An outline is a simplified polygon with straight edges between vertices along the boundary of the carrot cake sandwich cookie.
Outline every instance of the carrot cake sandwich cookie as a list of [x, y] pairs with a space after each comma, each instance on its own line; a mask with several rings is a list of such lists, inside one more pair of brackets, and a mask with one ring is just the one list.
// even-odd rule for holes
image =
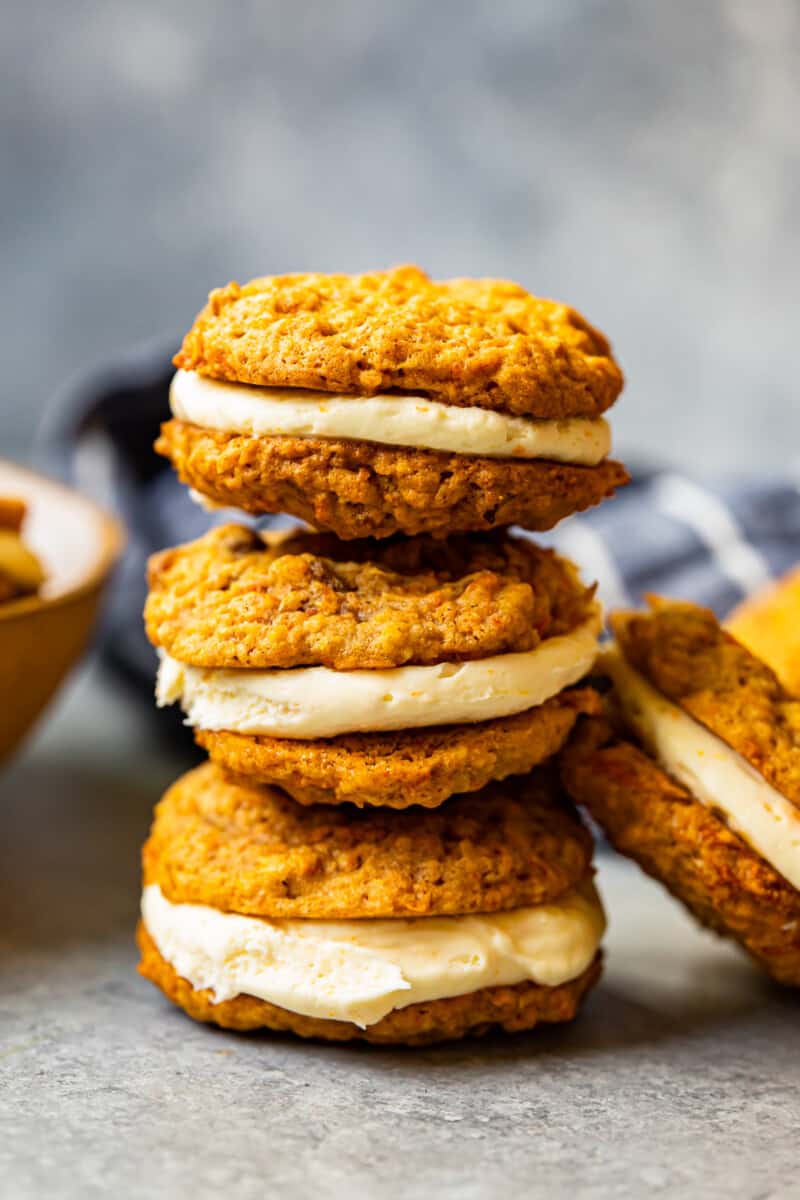
[[194, 542], [156, 554], [150, 562], [145, 630], [161, 656], [157, 690], [159, 704], [180, 703], [201, 744], [228, 773], [280, 787], [301, 803], [434, 807], [457, 792], [475, 791], [490, 781], [526, 772], [561, 748], [579, 714], [600, 711], [593, 689], [578, 686], [596, 659], [602, 617], [592, 589], [583, 586], [573, 565], [525, 537], [498, 531], [440, 542], [428, 536], [345, 543], [328, 534], [261, 535], [239, 525], [225, 525]]
[[285, 511], [344, 539], [425, 533], [440, 535], [517, 524], [534, 531], [549, 529], [565, 516], [600, 502], [628, 480], [623, 466], [609, 459], [610, 437], [604, 414], [616, 400], [624, 381], [605, 338], [570, 306], [534, 297], [517, 284], [493, 280], [457, 279], [436, 283], [415, 266], [361, 275], [298, 274], [263, 278], [214, 290], [174, 358], [178, 371], [171, 388], [172, 419], [164, 425], [156, 449], [171, 460], [181, 479], [212, 504], [260, 514]]
[[652, 599], [649, 613], [621, 612], [611, 617], [616, 643], [600, 662], [613, 682], [611, 722], [589, 718], [562, 757], [563, 780], [575, 801], [585, 806], [616, 847], [666, 886], [704, 925], [736, 940], [778, 982], [800, 987], [800, 701], [786, 692], [773, 671], [719, 626], [712, 612], [688, 604]]
[[144, 888], [139, 933], [140, 971], [194, 1018], [238, 1030], [265, 1028], [335, 1040], [420, 1044], [483, 1033], [495, 1026], [510, 1032], [574, 1018], [581, 1000], [600, 974], [604, 914], [592, 881], [592, 840], [552, 773], [544, 768], [523, 779], [491, 784], [483, 792], [452, 798], [435, 810], [353, 809], [349, 806], [299, 806], [277, 789], [234, 782], [209, 762], [177, 780], [157, 807], [151, 835], [144, 849]]

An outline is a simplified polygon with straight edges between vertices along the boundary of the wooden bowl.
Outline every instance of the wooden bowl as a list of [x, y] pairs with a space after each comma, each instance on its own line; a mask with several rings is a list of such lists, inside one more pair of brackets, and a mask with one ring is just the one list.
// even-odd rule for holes
[[29, 507], [23, 530], [24, 541], [38, 557], [48, 577], [39, 594], [0, 604], [0, 762], [15, 750], [55, 692], [67, 672], [83, 652], [92, 633], [102, 592], [125, 541], [120, 524], [78, 493], [43, 476], [0, 459], [0, 495], [23, 497]]

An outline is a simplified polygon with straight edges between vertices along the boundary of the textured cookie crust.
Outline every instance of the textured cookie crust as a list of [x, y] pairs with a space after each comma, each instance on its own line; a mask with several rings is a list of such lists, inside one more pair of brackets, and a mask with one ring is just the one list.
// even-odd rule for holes
[[285, 511], [346, 540], [365, 537], [384, 538], [398, 532], [410, 535], [428, 533], [442, 538], [456, 532], [484, 531], [514, 523], [530, 530], [548, 530], [566, 516], [598, 504], [630, 480], [623, 465], [609, 459], [593, 467], [534, 460], [523, 461], [467, 456], [438, 451], [391, 447], [349, 440], [283, 437], [254, 437], [208, 430], [175, 419], [164, 424], [154, 448], [171, 461], [181, 481], [220, 506], [238, 508], [255, 515]]
[[533, 297], [518, 285], [504, 281], [459, 279], [434, 283], [419, 268], [408, 266], [366, 275], [289, 275], [256, 279], [242, 287], [234, 283], [212, 292], [174, 361], [177, 366], [221, 379], [258, 385], [299, 387], [366, 396], [389, 390], [424, 394], [451, 405], [480, 407], [541, 418], [597, 415], [613, 404], [624, 382], [605, 337], [569, 306]]
[[350, 806], [300, 806], [279, 790], [250, 786], [230, 781], [209, 762], [178, 779], [157, 807], [151, 835], [143, 851], [145, 885], [157, 883], [172, 903], [191, 902], [252, 916], [345, 919], [483, 913], [548, 902], [574, 886], [591, 871], [592, 840], [552, 775], [543, 771], [452, 799], [434, 810], [357, 809]]
[[312, 1018], [297, 1014], [246, 994], [215, 1004], [210, 989], [196, 991], [160, 954], [142, 922], [136, 936], [141, 951], [140, 973], [163, 991], [167, 997], [194, 1019], [242, 1032], [263, 1028], [339, 1042], [358, 1039], [377, 1044], [406, 1044], [412, 1046], [486, 1034], [494, 1027], [510, 1033], [528, 1030], [540, 1023], [557, 1023], [573, 1019], [585, 994], [599, 980], [602, 964], [600, 952], [582, 975], [556, 988], [524, 983], [509, 987], [486, 988], [462, 996], [415, 1004], [392, 1012], [365, 1030], [349, 1022]]
[[569, 690], [538, 707], [510, 717], [478, 723], [387, 733], [345, 735], [327, 740], [291, 740], [224, 732], [196, 731], [195, 738], [221, 768], [246, 780], [280, 787], [302, 805], [347, 803], [404, 809], [413, 805], [434, 808], [452, 795], [478, 790], [491, 781], [525, 773], [553, 756], [565, 742], [579, 714], [600, 712], [599, 696], [590, 688]]
[[594, 590], [583, 587], [572, 565], [526, 539], [498, 536], [454, 539], [445, 546], [427, 537], [386, 543], [341, 543], [328, 535], [300, 534], [272, 545], [246, 526], [226, 525], [189, 544], [161, 552], [150, 559], [145, 620], [149, 638], [182, 662], [205, 667], [285, 668], [318, 664], [335, 670], [392, 668], [400, 665], [461, 661], [534, 648], [545, 637], [565, 633], [589, 618]]
[[788, 694], [772, 670], [721, 628], [712, 612], [694, 605], [650, 598], [651, 613], [615, 613], [611, 618], [612, 628], [626, 659], [658, 690], [743, 756], [772, 786], [800, 807], [800, 701]]
[[720, 819], [677, 784], [633, 744], [619, 740], [605, 721], [591, 718], [581, 723], [580, 731], [561, 756], [562, 778], [574, 800], [587, 808], [617, 850], [634, 860], [650, 875], [667, 887], [703, 924], [722, 935], [734, 938], [779, 982], [800, 987], [800, 894]]

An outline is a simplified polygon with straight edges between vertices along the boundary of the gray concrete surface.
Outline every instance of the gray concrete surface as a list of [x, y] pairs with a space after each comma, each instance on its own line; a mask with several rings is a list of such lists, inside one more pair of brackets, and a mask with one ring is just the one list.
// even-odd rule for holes
[[10, 1200], [182, 1197], [293, 1198], [521, 1198], [702, 1197], [706, 1200], [777, 1200], [797, 1191], [798, 1068], [798, 999], [770, 987], [730, 948], [697, 931], [661, 892], [620, 861], [603, 858], [599, 876], [611, 918], [606, 978], [573, 1028], [411, 1052], [309, 1045], [278, 1037], [242, 1038], [195, 1026], [136, 975], [132, 936], [138, 893], [137, 855], [155, 798], [178, 766], [154, 750], [142, 718], [89, 672], [71, 686], [45, 729], [0, 780], [0, 1194]]
[[245, 0], [227, 5], [214, 0], [37, 0], [5, 7], [0, 51], [0, 250], [6, 306], [0, 328], [0, 453], [25, 454], [41, 409], [66, 376], [144, 337], [184, 330], [210, 286], [265, 271], [359, 269], [416, 259], [436, 274], [502, 274], [576, 304], [612, 336], [630, 380], [614, 421], [623, 454], [663, 458], [696, 469], [771, 469], [786, 465], [800, 442], [796, 360], [797, 279], [800, 275], [800, 72], [800, 7], [792, 0], [672, 0], [436, 0], [392, 4], [371, 0]]

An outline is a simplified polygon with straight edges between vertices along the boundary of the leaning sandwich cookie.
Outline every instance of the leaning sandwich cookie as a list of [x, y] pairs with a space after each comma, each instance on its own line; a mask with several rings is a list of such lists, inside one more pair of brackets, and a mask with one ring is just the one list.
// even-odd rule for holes
[[452, 799], [434, 811], [353, 810], [346, 806], [299, 807], [278, 789], [236, 784], [208, 763], [178, 780], [159, 804], [144, 856], [140, 970], [193, 1017], [242, 1031], [262, 1027], [331, 1039], [418, 1044], [482, 1033], [495, 1026], [511, 1031], [530, 1029], [538, 1023], [570, 1020], [599, 974], [604, 915], [592, 882], [591, 837], [548, 770]]
[[157, 693], [160, 704], [179, 702], [209, 755], [230, 772], [284, 788], [299, 802], [434, 806], [456, 792], [477, 790], [490, 780], [524, 773], [559, 750], [579, 714], [598, 710], [594, 691], [578, 686], [595, 661], [602, 618], [592, 589], [583, 586], [572, 564], [524, 538], [499, 532], [438, 542], [427, 536], [343, 544], [329, 535], [261, 536], [242, 526], [228, 525], [150, 560], [146, 631], [161, 655]]
[[710, 611], [690, 605], [652, 599], [650, 613], [617, 613], [610, 618], [616, 641], [600, 662], [612, 681], [611, 722], [589, 718], [562, 757], [562, 777], [574, 801], [586, 807], [618, 850], [634, 859], [687, 906], [703, 924], [737, 940], [777, 981], [800, 987], [800, 702], [788, 694], [770, 669], [721, 628]]
[[616, 400], [624, 381], [605, 338], [571, 307], [535, 297], [516, 284], [492, 280], [432, 281], [415, 266], [364, 275], [294, 275], [267, 277], [213, 291], [175, 359], [178, 370], [171, 389], [172, 419], [164, 425], [157, 449], [171, 460], [181, 479], [212, 504], [243, 509], [254, 514], [285, 511], [345, 539], [424, 533], [444, 536], [514, 524], [533, 530], [549, 529], [562, 518], [599, 502], [628, 480], [623, 466], [609, 459], [610, 435], [604, 414]]

